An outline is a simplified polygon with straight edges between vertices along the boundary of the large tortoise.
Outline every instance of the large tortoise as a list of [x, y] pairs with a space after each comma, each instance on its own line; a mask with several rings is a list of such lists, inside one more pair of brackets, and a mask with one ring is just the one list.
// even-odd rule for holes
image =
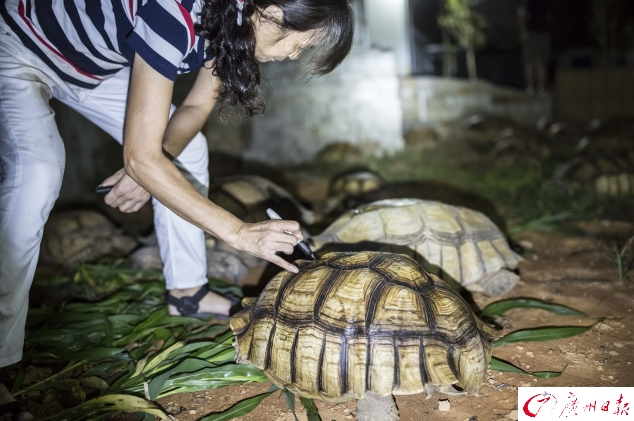
[[[371, 245], [379, 245], [378, 250], [406, 253], [416, 258], [425, 269], [437, 275], [447, 282], [456, 282], [471, 291], [485, 293], [491, 296], [500, 296], [512, 290], [519, 280], [519, 276], [513, 272], [522, 258], [512, 251], [503, 234], [491, 220], [481, 213], [467, 208], [447, 205], [439, 202], [414, 199], [392, 199], [370, 203], [345, 213], [322, 233], [311, 240], [317, 251], [328, 244], [327, 250], [349, 250], [372, 249]], [[335, 243], [343, 243], [349, 246], [343, 247]]]
[[393, 421], [398, 419], [398, 413], [392, 396], [426, 392], [429, 398], [434, 391], [448, 394], [465, 393], [475, 395], [484, 381], [490, 359], [494, 330], [478, 319], [464, 300], [439, 278], [422, 270], [415, 260], [403, 255], [377, 252], [331, 253], [316, 261], [298, 261], [299, 273], [282, 272], [272, 279], [258, 299], [250, 298], [243, 300], [244, 309], [231, 318], [231, 327], [235, 335], [236, 359], [239, 363], [251, 363], [265, 372], [272, 382], [306, 398], [337, 402], [357, 399], [357, 419], [361, 421]]
[[287, 191], [273, 182], [261, 177], [253, 175], [242, 175], [223, 177], [212, 181], [208, 197], [213, 203], [223, 208], [242, 220], [246, 222], [255, 223], [270, 219], [266, 213], [266, 208], [272, 208], [287, 220], [295, 220], [310, 225], [315, 222], [315, 214], [303, 206]]

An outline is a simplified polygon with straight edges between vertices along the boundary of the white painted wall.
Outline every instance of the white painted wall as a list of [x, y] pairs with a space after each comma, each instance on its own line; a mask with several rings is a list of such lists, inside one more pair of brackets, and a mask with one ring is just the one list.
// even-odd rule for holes
[[411, 73], [411, 47], [409, 25], [409, 4], [408, 0], [365, 0], [364, 5], [366, 22], [372, 46], [381, 49], [388, 49], [395, 52], [397, 68], [399, 76], [409, 76]]

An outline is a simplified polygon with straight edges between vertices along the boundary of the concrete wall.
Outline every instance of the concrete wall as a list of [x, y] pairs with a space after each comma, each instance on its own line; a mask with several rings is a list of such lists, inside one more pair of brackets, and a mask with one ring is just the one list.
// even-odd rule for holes
[[299, 63], [278, 63], [264, 67], [264, 76], [266, 80], [262, 85], [267, 105], [265, 116], [253, 118], [251, 145], [245, 153], [246, 158], [263, 161], [272, 164], [295, 164], [312, 160], [318, 151], [328, 144], [335, 142], [345, 142], [357, 145], [369, 152], [390, 152], [401, 149], [404, 145], [402, 134], [402, 114], [399, 93], [399, 85], [393, 53], [372, 49], [356, 48], [340, 67], [331, 74], [306, 81], [301, 78], [303, 66]]
[[444, 122], [448, 122], [475, 113], [485, 113], [510, 117], [516, 120], [529, 123], [534, 122], [540, 117], [550, 115], [552, 108], [552, 103], [549, 95], [543, 95], [528, 97], [521, 91], [502, 87], [483, 81], [471, 82], [467, 80], [432, 77], [404, 78], [401, 83], [401, 95], [403, 111], [403, 127], [405, 132], [419, 127]]

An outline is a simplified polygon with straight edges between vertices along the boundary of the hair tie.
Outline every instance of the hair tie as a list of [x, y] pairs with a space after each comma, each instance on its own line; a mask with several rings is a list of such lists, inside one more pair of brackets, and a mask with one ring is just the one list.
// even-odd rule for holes
[[238, 26], [241, 26], [242, 24], [242, 11], [244, 7], [244, 0], [237, 0], [237, 7], [238, 11], [237, 22]]

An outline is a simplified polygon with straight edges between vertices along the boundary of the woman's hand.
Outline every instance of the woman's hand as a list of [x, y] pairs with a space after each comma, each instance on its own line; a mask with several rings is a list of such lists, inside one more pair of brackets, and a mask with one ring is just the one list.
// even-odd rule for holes
[[282, 252], [288, 255], [292, 254], [296, 245], [303, 239], [299, 223], [292, 221], [272, 220], [253, 224], [247, 223], [243, 223], [239, 230], [238, 234], [237, 243], [233, 246], [237, 249], [267, 260], [291, 272], [297, 273], [299, 269], [275, 254], [277, 252]]
[[114, 208], [119, 208], [120, 212], [129, 213], [138, 211], [150, 198], [150, 194], [125, 173], [125, 169], [121, 169], [114, 174], [103, 181], [101, 186], [114, 186], [110, 192], [105, 197], [105, 203]]

